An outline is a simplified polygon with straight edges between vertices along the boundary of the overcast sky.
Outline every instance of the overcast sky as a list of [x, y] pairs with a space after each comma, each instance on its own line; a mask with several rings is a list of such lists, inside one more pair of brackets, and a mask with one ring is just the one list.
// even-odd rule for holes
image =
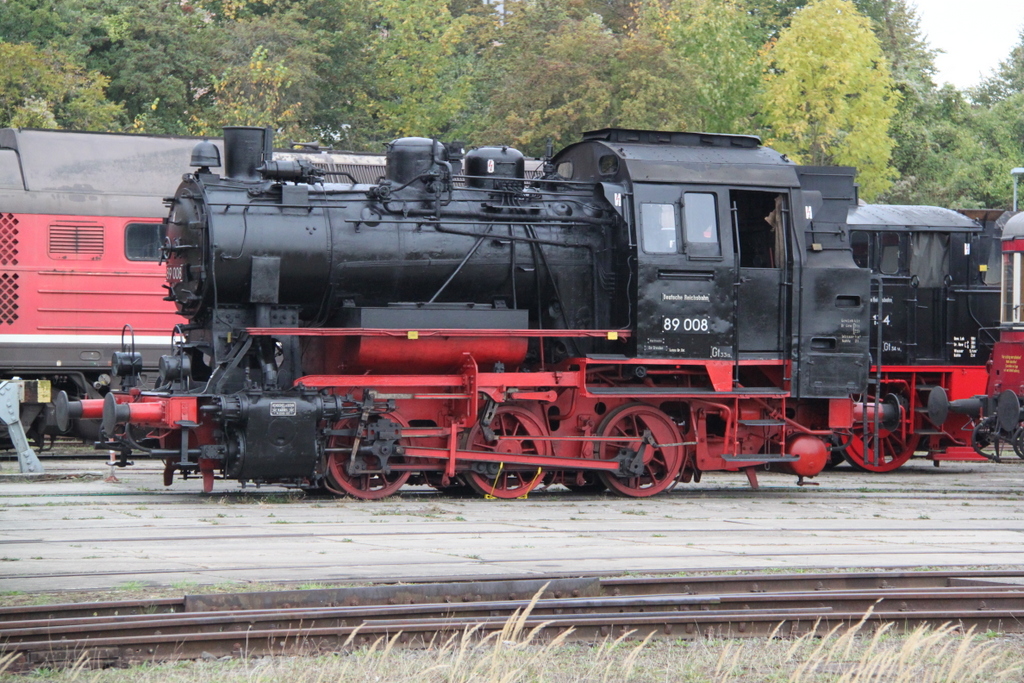
[[1018, 43], [1024, 26], [1024, 0], [915, 0], [923, 36], [931, 46], [946, 51], [936, 57], [937, 74], [935, 80], [940, 85], [948, 82], [961, 89], [975, 85], [1007, 58], [1012, 47]]

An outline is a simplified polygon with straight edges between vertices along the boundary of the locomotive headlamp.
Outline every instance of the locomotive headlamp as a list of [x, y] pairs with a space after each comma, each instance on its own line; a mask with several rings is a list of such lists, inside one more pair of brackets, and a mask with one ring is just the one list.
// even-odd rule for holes
[[1018, 183], [1021, 176], [1024, 176], [1024, 167], [1017, 167], [1010, 170], [1014, 180], [1013, 197], [1013, 211], [1017, 212], [1018, 202]]

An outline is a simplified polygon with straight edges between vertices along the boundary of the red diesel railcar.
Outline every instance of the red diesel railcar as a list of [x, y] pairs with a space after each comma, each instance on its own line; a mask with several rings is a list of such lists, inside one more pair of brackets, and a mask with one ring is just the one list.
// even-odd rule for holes
[[[133, 330], [123, 340], [152, 362], [143, 367], [144, 375], [156, 376], [156, 358], [170, 347], [170, 333], [180, 321], [173, 303], [164, 300], [166, 271], [159, 259], [167, 210], [163, 200], [190, 169], [191, 153], [199, 138], [9, 128], [0, 130], [0, 378], [49, 379], [54, 391], [64, 390], [71, 398], [99, 398], [108, 390], [111, 354], [120, 348], [125, 324]], [[280, 153], [278, 158], [302, 157], [324, 170], [326, 174], [372, 183], [383, 173], [383, 156], [341, 154], [313, 149]], [[35, 441], [56, 430], [42, 403], [22, 406], [22, 423]], [[71, 434], [91, 441], [98, 438], [96, 421], [74, 421]], [[5, 434], [0, 434], [0, 447], [9, 446]]]
[[[160, 284], [165, 275], [159, 261], [165, 208], [161, 199], [187, 169], [195, 138], [184, 138], [3, 128], [0, 132], [0, 376], [50, 380], [55, 388], [80, 397], [99, 397], [109, 382], [110, 356], [120, 346], [123, 325], [131, 324], [136, 348], [154, 350], [169, 348], [169, 332], [178, 321], [173, 304], [160, 297]], [[43, 430], [42, 405], [33, 414], [21, 415], [31, 435], [39, 439]], [[91, 437], [87, 424], [80, 436]]]

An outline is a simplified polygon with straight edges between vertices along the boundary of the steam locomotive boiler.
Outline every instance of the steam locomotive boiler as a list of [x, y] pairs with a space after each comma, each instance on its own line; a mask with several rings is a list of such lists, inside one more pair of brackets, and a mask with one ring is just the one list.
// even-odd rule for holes
[[607, 129], [593, 132], [548, 159], [543, 177], [526, 180], [522, 153], [507, 147], [485, 147], [466, 152], [427, 138], [403, 138], [389, 145], [385, 177], [373, 184], [326, 184], [308, 163], [275, 160], [263, 129], [225, 128], [225, 171], [212, 144], [196, 146], [193, 167], [169, 202], [166, 292], [186, 321], [178, 327], [175, 353], [161, 358], [159, 387], [150, 392], [133, 385], [139, 358], [128, 348], [113, 358], [123, 388], [100, 401], [59, 402], [62, 419], [101, 416], [106, 448], [164, 459], [167, 477], [201, 475], [208, 492], [217, 476], [244, 482], [319, 486], [361, 498], [384, 498], [408, 482], [470, 488], [485, 496], [520, 498], [542, 483], [646, 497], [715, 470], [744, 471], [756, 487], [755, 468], [767, 464], [806, 478], [821, 472], [838, 433], [895, 410], [883, 401], [854, 403], [851, 394], [864, 395], [868, 372], [869, 272], [854, 264], [845, 217], [855, 198], [852, 168], [800, 167], [750, 136]]

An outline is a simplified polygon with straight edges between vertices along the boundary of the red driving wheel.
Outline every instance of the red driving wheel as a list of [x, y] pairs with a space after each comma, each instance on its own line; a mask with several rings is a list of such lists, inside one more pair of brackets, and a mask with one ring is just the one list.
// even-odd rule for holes
[[607, 460], [617, 457], [623, 449], [639, 451], [645, 433], [649, 431], [656, 445], [647, 445], [644, 451], [644, 466], [641, 474], [634, 476], [620, 476], [613, 472], [601, 471], [598, 475], [610, 490], [620, 495], [631, 497], [645, 497], [654, 495], [668, 488], [678, 476], [683, 462], [682, 436], [675, 422], [661, 410], [646, 404], [635, 403], [621, 406], [608, 414], [598, 428], [597, 435], [611, 439], [595, 445], [595, 457]]
[[[546, 430], [541, 420], [525, 408], [513, 405], [502, 405], [496, 411], [490, 426], [496, 440], [489, 443], [479, 425], [470, 430], [467, 441], [469, 450], [514, 454], [547, 456], [551, 453], [547, 440], [533, 440], [525, 437], [546, 435]], [[538, 467], [509, 466], [504, 463], [487, 463], [485, 472], [472, 469], [461, 473], [467, 483], [481, 495], [507, 499], [523, 497], [543, 481], [543, 471]]]
[[[843, 454], [845, 459], [853, 466], [865, 471], [881, 473], [894, 471], [907, 462], [916, 451], [921, 439], [920, 435], [909, 433], [904, 437], [900, 430], [890, 431], [880, 428], [877, 438], [874, 433], [869, 431], [866, 440], [861, 432], [855, 429]], [[876, 441], [878, 442], [878, 461], [875, 462], [874, 450]]]
[[[380, 458], [372, 455], [357, 454], [357, 464], [368, 472], [351, 474], [348, 466], [351, 456], [351, 449], [355, 437], [348, 435], [335, 435], [328, 438], [326, 465], [327, 488], [335, 493], [351, 495], [356, 498], [369, 500], [386, 498], [399, 490], [409, 479], [411, 472], [407, 470], [391, 470], [385, 473], [381, 465]], [[355, 417], [334, 423], [333, 430], [354, 430], [360, 422]], [[405, 464], [405, 459], [399, 455], [391, 455], [388, 459], [388, 465]], [[385, 417], [398, 423], [404, 427], [408, 424], [394, 412]]]

